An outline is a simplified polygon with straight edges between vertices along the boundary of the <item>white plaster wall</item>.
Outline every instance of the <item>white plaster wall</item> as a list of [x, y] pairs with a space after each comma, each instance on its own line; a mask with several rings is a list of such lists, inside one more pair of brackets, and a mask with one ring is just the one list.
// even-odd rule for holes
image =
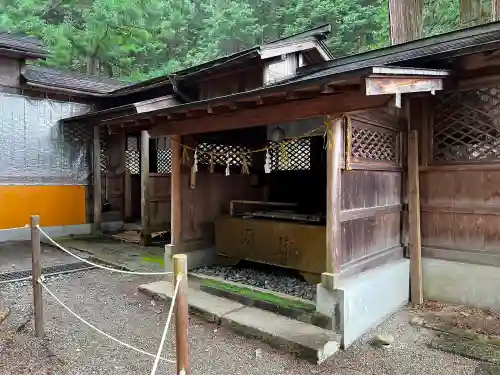
[[500, 310], [500, 268], [496, 267], [441, 260], [437, 259], [423, 258], [422, 263], [424, 299], [436, 300], [444, 302], [461, 304], [484, 309]]
[[409, 297], [409, 283], [410, 263], [408, 259], [403, 259], [397, 262], [378, 267], [355, 276], [340, 281], [339, 289], [344, 293], [338, 294], [343, 297], [340, 300], [340, 326], [343, 337], [342, 344], [345, 349], [363, 334], [373, 327], [379, 324], [390, 315], [408, 303]]

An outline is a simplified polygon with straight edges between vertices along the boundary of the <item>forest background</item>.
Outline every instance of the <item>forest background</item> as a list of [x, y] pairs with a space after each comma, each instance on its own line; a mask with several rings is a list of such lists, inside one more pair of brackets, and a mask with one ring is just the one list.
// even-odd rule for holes
[[[0, 31], [35, 36], [42, 40], [49, 49], [51, 57], [40, 63], [53, 67], [118, 78], [127, 81], [136, 81], [169, 73], [325, 23], [332, 24], [332, 33], [326, 43], [335, 57], [378, 48], [390, 44], [388, 0], [26, 0], [0, 0]], [[491, 0], [411, 0], [420, 10], [423, 24], [422, 37], [433, 35], [491, 21]]]

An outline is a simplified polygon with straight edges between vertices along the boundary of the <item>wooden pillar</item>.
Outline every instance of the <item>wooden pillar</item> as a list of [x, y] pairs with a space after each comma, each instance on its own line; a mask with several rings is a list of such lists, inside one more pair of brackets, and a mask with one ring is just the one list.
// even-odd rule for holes
[[341, 171], [342, 149], [342, 134], [343, 128], [342, 123], [342, 119], [332, 117], [328, 119], [330, 129], [327, 133], [328, 138], [326, 151], [327, 155], [326, 169], [327, 167], [326, 201], [326, 272], [322, 274], [322, 284], [328, 289], [333, 290], [340, 273], [341, 259], [341, 224], [340, 220], [341, 188]]
[[102, 221], [101, 217], [102, 209], [102, 191], [101, 170], [100, 172], [101, 165], [101, 161], [100, 156], [101, 152], [100, 141], [100, 130], [99, 126], [94, 126], [93, 149], [93, 204], [93, 220], [94, 224], [93, 227], [94, 231], [101, 231], [101, 225]]
[[150, 205], [149, 201], [150, 191], [150, 181], [149, 148], [149, 134], [147, 130], [143, 130], [141, 133], [141, 205], [141, 242], [144, 246], [150, 244], [151, 240], [150, 215]]
[[171, 191], [171, 245], [174, 245], [173, 252], [177, 252], [176, 246], [181, 243], [181, 136], [175, 135], [170, 138], [172, 138], [171, 147], [172, 152]]
[[418, 135], [416, 130], [410, 130], [408, 138], [408, 183], [409, 205], [409, 246], [411, 269], [410, 277], [411, 291], [411, 302], [414, 304], [421, 304], [423, 301], [422, 278], [421, 253], [420, 207], [419, 182], [418, 141]]

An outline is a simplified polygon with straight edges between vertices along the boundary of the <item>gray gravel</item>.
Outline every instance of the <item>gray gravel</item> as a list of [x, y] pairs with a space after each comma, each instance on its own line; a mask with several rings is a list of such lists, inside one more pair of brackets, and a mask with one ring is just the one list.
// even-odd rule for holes
[[286, 274], [286, 270], [281, 270], [265, 271], [250, 267], [210, 266], [212, 267], [200, 267], [191, 271], [197, 273], [209, 276], [217, 276], [230, 281], [238, 282], [252, 286], [263, 288], [309, 300], [314, 300], [316, 292], [316, 286], [308, 283], [299, 277], [290, 276]]
[[[190, 323], [190, 354], [192, 374], [209, 375], [238, 375], [249, 374], [297, 375], [318, 374], [338, 375], [382, 374], [443, 375], [472, 374], [479, 364], [474, 361], [428, 348], [426, 344], [430, 338], [408, 324], [408, 310], [402, 310], [393, 316], [380, 327], [366, 335], [352, 347], [321, 366], [315, 366], [273, 349], [258, 341], [243, 338], [223, 328], [219, 328], [193, 317]], [[43, 343], [34, 339], [32, 322], [21, 332], [14, 335], [13, 330], [23, 321], [31, 309], [31, 289], [28, 283], [0, 285], [0, 299], [13, 310], [10, 317], [0, 327], [0, 374], [5, 375], [15, 374], [58, 375], [150, 374], [152, 359], [118, 346], [89, 329], [71, 316], [46, 295], [44, 299], [45, 322], [47, 338]], [[153, 302], [145, 296], [137, 293], [137, 285], [153, 280], [152, 278], [113, 274], [103, 271], [88, 271], [55, 277], [47, 281], [50, 288], [75, 311], [107, 332], [131, 344], [151, 352], [155, 352], [160, 339], [168, 307], [159, 302]], [[395, 341], [389, 349], [377, 349], [367, 343], [378, 333], [388, 333], [394, 336]], [[173, 366], [161, 363], [157, 374], [174, 374]], [[173, 355], [172, 337], [168, 337], [164, 356]]]

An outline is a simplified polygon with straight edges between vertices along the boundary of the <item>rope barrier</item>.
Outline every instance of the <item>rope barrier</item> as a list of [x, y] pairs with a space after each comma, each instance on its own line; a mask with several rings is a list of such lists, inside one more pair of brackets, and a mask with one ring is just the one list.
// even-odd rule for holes
[[182, 279], [182, 275], [179, 275], [177, 279], [176, 285], [175, 287], [173, 296], [164, 330], [162, 336], [156, 357], [152, 368], [151, 375], [155, 375], [156, 371], [160, 358], [166, 338], [171, 319], [173, 313], [174, 303], [176, 300], [179, 288], [180, 282]]
[[0, 231], [8, 231], [12, 230], [25, 229], [30, 228], [30, 225], [26, 224], [25, 226], [21, 227], [16, 227], [10, 228], [0, 229]]
[[43, 231], [39, 225], [37, 225], [38, 230], [49, 240], [49, 242], [63, 251], [77, 259], [83, 262], [98, 268], [104, 269], [113, 272], [135, 275], [162, 275], [171, 274], [174, 272], [143, 272], [129, 271], [112, 268], [100, 265], [87, 260], [73, 253], [66, 249], [51, 238], [48, 234]]
[[[145, 355], [155, 358], [155, 362], [161, 360], [171, 363], [175, 364], [176, 362], [167, 358], [159, 357], [159, 354], [155, 355], [153, 354], [137, 348], [118, 339], [117, 339], [101, 330], [85, 320], [63, 303], [43, 282], [42, 277], [37, 280], [42, 287], [49, 295], [72, 315], [90, 328], [96, 331], [107, 338], [117, 343], [130, 349]], [[167, 321], [169, 324], [171, 317], [175, 301], [176, 293], [175, 293], [171, 304]], [[176, 286], [176, 292], [178, 289], [179, 279]], [[163, 336], [161, 341], [164, 341]], [[163, 346], [161, 344], [161, 349]]]

